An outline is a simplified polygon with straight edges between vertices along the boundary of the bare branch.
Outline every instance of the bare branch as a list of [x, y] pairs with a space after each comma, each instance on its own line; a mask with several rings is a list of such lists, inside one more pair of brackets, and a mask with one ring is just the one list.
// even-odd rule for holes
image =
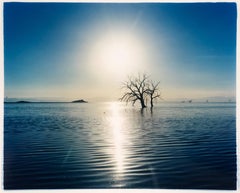
[[159, 86], [160, 82], [156, 82], [156, 83], [149, 79], [149, 78], [150, 77], [145, 74], [138, 74], [138, 76], [128, 76], [128, 80], [122, 83], [121, 90], [122, 88], [124, 93], [123, 96], [118, 100], [123, 101], [127, 102], [125, 103], [131, 102], [133, 106], [138, 100], [143, 108], [146, 107], [147, 100], [148, 96], [150, 98], [151, 108], [153, 105], [153, 100], [158, 99], [156, 98], [161, 98], [161, 94], [159, 90]]

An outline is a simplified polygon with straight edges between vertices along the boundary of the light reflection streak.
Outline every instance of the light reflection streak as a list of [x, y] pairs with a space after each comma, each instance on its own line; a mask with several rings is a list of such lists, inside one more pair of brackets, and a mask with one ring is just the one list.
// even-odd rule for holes
[[112, 103], [111, 105], [111, 109], [112, 115], [110, 121], [110, 123], [112, 127], [113, 135], [114, 153], [114, 158], [116, 162], [116, 169], [118, 173], [123, 173], [124, 169], [124, 163], [125, 155], [123, 145], [125, 140], [124, 137], [122, 130], [123, 120], [119, 112], [119, 105], [116, 103]]

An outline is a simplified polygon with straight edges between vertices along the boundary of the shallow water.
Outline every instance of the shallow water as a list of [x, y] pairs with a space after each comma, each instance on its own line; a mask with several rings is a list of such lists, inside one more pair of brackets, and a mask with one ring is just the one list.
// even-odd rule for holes
[[18, 104], [4, 104], [4, 189], [33, 189], [112, 188], [150, 188], [173, 189], [236, 189], [236, 103], [194, 103], [190, 104], [176, 103], [162, 103], [151, 109], [147, 108], [142, 111], [136, 107], [127, 107], [123, 104], [117, 103], [74, 104], [70, 103], [38, 103]]

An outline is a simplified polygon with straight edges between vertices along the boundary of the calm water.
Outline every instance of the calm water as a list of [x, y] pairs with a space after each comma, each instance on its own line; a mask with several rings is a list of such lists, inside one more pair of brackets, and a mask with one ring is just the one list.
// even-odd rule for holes
[[152, 110], [148, 109], [141, 110], [137, 108], [128, 107], [119, 103], [82, 104], [62, 103], [31, 103], [27, 104], [4, 104], [4, 189], [25, 189], [108, 188], [150, 188], [173, 189], [236, 189], [236, 107], [234, 103], [202, 103], [183, 104], [179, 103], [165, 104], [160, 104]]

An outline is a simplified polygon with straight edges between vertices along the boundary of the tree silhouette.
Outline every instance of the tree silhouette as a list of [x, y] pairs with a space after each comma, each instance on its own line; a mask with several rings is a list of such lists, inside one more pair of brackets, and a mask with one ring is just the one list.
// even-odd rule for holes
[[127, 81], [123, 83], [123, 84], [122, 88], [124, 89], [124, 93], [122, 97], [121, 96], [120, 101], [131, 102], [133, 106], [138, 100], [140, 103], [142, 108], [146, 108], [145, 99], [147, 96], [148, 82], [148, 78], [146, 74], [140, 75], [139, 73], [137, 77], [129, 76]]
[[124, 93], [122, 97], [121, 96], [120, 101], [131, 102], [133, 106], [138, 100], [140, 103], [142, 108], [145, 108], [147, 101], [145, 104], [145, 102], [149, 96], [150, 100], [151, 107], [153, 107], [153, 103], [156, 98], [160, 98], [161, 94], [160, 96], [159, 86], [158, 88], [160, 82], [155, 83], [151, 80], [148, 78], [150, 77], [145, 74], [138, 74], [138, 76], [137, 77], [131, 76], [129, 76], [127, 81], [123, 83], [122, 89], [124, 89]]
[[146, 93], [150, 96], [150, 102], [152, 108], [153, 106], [153, 100], [159, 98], [161, 98], [161, 94], [159, 90], [159, 86], [160, 82], [155, 83], [151, 80], [150, 79], [147, 85], [148, 85], [147, 91], [146, 89]]

